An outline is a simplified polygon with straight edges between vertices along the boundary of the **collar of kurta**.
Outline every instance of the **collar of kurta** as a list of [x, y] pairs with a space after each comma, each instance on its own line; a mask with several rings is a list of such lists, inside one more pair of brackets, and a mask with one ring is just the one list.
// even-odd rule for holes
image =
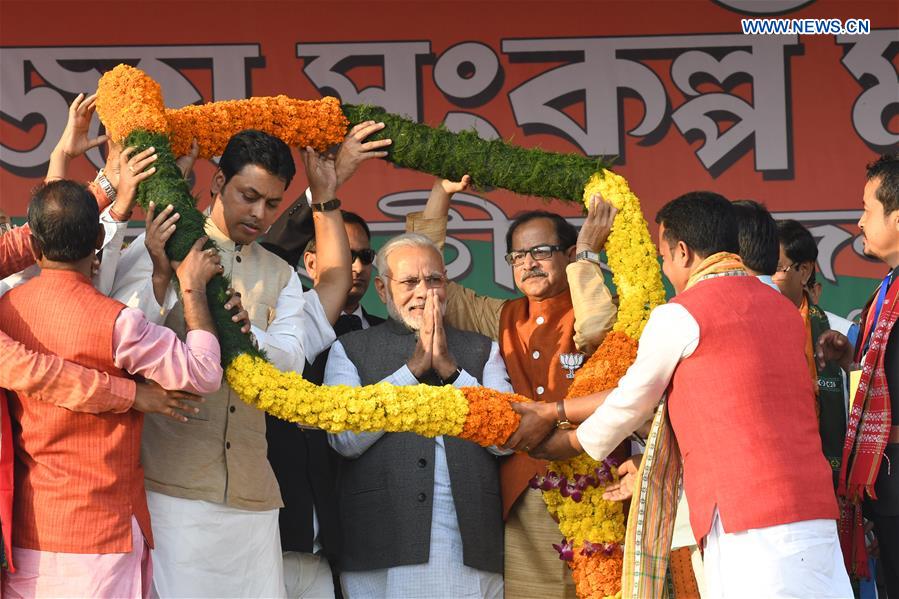
[[546, 316], [564, 313], [572, 309], [572, 301], [569, 288], [555, 296], [541, 300], [527, 298], [528, 311], [530, 315], [542, 315]]
[[63, 279], [68, 280], [72, 280], [93, 285], [92, 284], [91, 280], [83, 274], [74, 270], [58, 269], [42, 269], [40, 273], [40, 277], [50, 278], [58, 280]]
[[219, 229], [211, 217], [207, 217], [204, 227], [205, 228], [205, 232], [209, 237], [220, 249], [229, 252], [240, 251], [243, 246], [230, 239], [227, 234]]

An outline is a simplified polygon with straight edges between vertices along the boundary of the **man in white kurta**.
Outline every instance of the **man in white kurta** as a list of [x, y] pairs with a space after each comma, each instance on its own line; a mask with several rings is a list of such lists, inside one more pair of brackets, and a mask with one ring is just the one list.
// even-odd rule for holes
[[[159, 596], [280, 597], [285, 594], [277, 512], [282, 505], [279, 489], [267, 457], [264, 413], [244, 403], [224, 384], [219, 392], [206, 397], [199, 412], [187, 423], [174, 426], [155, 418], [145, 422], [142, 453], [156, 545], [154, 556], [154, 588]], [[274, 221], [280, 200], [295, 171], [289, 148], [277, 139], [257, 131], [244, 131], [231, 138], [212, 183], [213, 205], [204, 230], [217, 245], [222, 264], [249, 315], [255, 340], [276, 367], [285, 371], [301, 372], [307, 356], [313, 357], [335, 339], [316, 293], [304, 296], [298, 275], [288, 264], [256, 243], [254, 239]], [[169, 286], [159, 284], [158, 270], [141, 237], [121, 256], [112, 295], [179, 332], [183, 320], [177, 298]], [[329, 191], [318, 188], [317, 199], [333, 192], [333, 180]]]

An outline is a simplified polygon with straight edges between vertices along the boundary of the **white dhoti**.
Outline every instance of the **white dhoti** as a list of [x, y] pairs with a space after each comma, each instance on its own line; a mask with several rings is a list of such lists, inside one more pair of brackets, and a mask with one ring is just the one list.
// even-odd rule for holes
[[152, 553], [154, 590], [159, 597], [284, 597], [285, 591], [277, 509], [264, 511], [243, 510], [204, 501], [183, 499], [147, 491], [148, 504], [151, 515], [155, 548]]
[[716, 509], [711, 530], [705, 539], [704, 568], [706, 591], [704, 596], [713, 598], [782, 599], [826, 598], [853, 599], [853, 593], [841, 553], [836, 524], [834, 520], [811, 520], [733, 533], [725, 533]]

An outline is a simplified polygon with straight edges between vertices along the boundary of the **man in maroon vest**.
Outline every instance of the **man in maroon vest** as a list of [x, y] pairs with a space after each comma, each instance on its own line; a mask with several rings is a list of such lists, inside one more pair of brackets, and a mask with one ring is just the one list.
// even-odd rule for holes
[[[592, 412], [576, 431], [557, 431], [537, 453], [550, 458], [568, 457], [584, 451], [601, 460], [649, 418], [667, 393], [667, 414], [683, 460], [683, 485], [689, 503], [694, 536], [705, 547], [706, 587], [711, 597], [853, 597], [841, 555], [835, 520], [838, 514], [828, 465], [823, 456], [814, 409], [814, 394], [804, 351], [805, 331], [794, 305], [746, 273], [737, 254], [737, 232], [732, 206], [724, 197], [708, 192], [693, 192], [671, 201], [657, 215], [663, 270], [677, 291], [677, 297], [653, 311], [640, 339], [638, 358], [614, 390], [566, 403], [569, 417], [580, 419]], [[665, 524], [665, 516], [647, 510], [645, 519]]]

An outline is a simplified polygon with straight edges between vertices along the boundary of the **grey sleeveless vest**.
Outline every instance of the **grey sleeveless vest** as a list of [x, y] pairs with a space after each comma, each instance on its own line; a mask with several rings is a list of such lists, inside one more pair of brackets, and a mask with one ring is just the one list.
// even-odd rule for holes
[[[339, 505], [343, 534], [341, 568], [347, 571], [366, 571], [428, 562], [434, 481], [435, 440], [409, 433], [387, 433], [358, 458], [343, 461], [338, 478]], [[463, 545], [463, 564], [479, 570], [498, 573], [503, 572], [503, 524], [497, 459], [485, 449], [471, 442], [445, 437], [444, 442], [453, 498]], [[411, 356], [417, 341], [416, 336], [401, 324], [391, 319], [381, 325], [342, 336], [340, 340], [349, 358], [356, 367], [363, 385], [376, 383], [399, 369]], [[491, 341], [482, 335], [446, 327], [447, 345], [460, 367], [479, 380], [483, 381], [483, 368], [489, 356]], [[435, 373], [427, 373], [422, 383], [441, 384]]]

